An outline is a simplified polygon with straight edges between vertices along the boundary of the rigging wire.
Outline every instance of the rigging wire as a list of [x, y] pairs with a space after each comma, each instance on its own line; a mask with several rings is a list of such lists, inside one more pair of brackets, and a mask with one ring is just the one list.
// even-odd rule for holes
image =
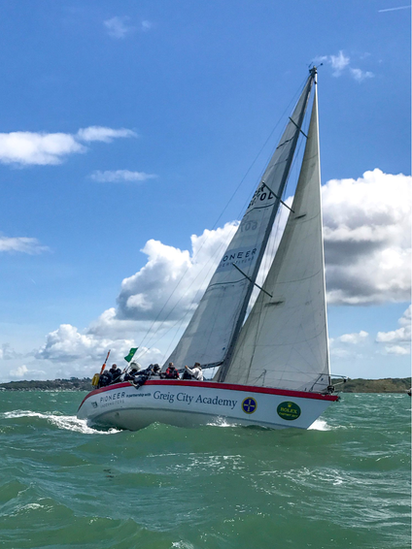
[[[177, 291], [187, 274], [193, 263], [190, 263], [183, 273], [169, 296], [161, 308], [140, 342], [139, 347], [142, 351], [139, 355], [139, 360], [149, 350], [147, 346], [144, 350], [144, 344], [150, 345], [176, 308], [185, 296], [199, 279], [203, 274], [203, 282], [209, 277], [214, 264], [211, 264], [205, 276], [204, 271], [200, 271], [187, 288], [185, 293], [180, 297], [166, 315], [157, 329], [153, 331], [154, 326], [158, 323], [167, 306]], [[290, 112], [291, 104], [295, 104], [303, 89], [306, 83], [307, 79], [306, 77], [296, 93], [291, 99], [263, 144], [255, 156], [252, 162], [232, 194], [213, 225], [211, 231], [215, 230], [229, 206], [233, 201], [247, 177], [270, 140], [282, 121], [285, 117], [287, 112]], [[198, 301], [197, 296], [199, 292], [195, 292], [192, 300], [185, 315], [174, 323], [168, 330], [162, 334], [161, 339], [179, 324], [181, 328], [186, 320], [188, 315], [192, 312], [194, 304]], [[240, 220], [243, 216], [245, 211], [255, 190], [254, 186], [238, 214]], [[257, 185], [259, 184], [264, 173], [265, 167], [276, 150], [276, 146], [272, 150], [258, 178]], [[197, 251], [198, 255], [208, 241], [207, 235]], [[222, 243], [219, 250], [225, 250], [228, 243]], [[276, 223], [277, 227], [276, 231], [279, 231], [279, 220], [280, 216], [278, 214]], [[296, 162], [297, 153], [292, 165], [292, 169]], [[274, 249], [275, 238], [271, 247]], [[289, 186], [290, 176], [286, 184]], [[171, 347], [172, 343], [170, 343], [168, 349]]]

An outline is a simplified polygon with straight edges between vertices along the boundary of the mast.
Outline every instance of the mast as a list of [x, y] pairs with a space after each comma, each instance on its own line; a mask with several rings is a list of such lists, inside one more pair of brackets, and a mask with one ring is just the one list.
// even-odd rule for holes
[[[224, 382], [228, 371], [237, 339], [241, 330], [249, 302], [266, 248], [277, 212], [282, 201], [281, 199], [288, 177], [299, 137], [311, 91], [316, 78], [317, 72], [316, 67], [312, 67], [303, 94], [305, 94], [304, 101], [304, 107], [301, 112], [298, 121], [294, 121], [291, 117], [290, 119], [297, 129], [293, 137], [293, 142], [289, 156], [284, 170], [279, 188], [279, 193], [276, 197], [276, 202], [271, 214], [270, 220], [267, 226], [257, 260], [252, 274], [249, 279], [249, 285], [233, 334], [226, 356], [216, 376], [216, 380], [220, 382]], [[261, 183], [267, 187], [266, 183], [263, 179]]]

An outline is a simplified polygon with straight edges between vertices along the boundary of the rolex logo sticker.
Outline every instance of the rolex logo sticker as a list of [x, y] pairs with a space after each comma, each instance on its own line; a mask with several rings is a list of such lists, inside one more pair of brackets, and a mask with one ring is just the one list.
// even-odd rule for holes
[[300, 407], [296, 404], [289, 401], [280, 403], [277, 408], [277, 412], [280, 417], [285, 420], [295, 420], [300, 416], [301, 412]]

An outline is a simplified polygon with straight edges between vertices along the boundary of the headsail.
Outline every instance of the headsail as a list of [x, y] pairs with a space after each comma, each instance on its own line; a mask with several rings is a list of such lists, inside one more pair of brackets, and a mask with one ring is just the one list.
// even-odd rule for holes
[[292, 207], [284, 233], [276, 255], [263, 286], [266, 292], [261, 292], [239, 336], [225, 382], [316, 392], [325, 391], [330, 383], [325, 291], [324, 262], [321, 209], [317, 100], [316, 90], [307, 141], [300, 175]]
[[[246, 310], [272, 226], [289, 173], [315, 74], [312, 72], [306, 84], [278, 146], [262, 178], [237, 231], [224, 254], [193, 316], [177, 346], [166, 362], [172, 361], [179, 367], [199, 362], [204, 366], [212, 366], [221, 364], [230, 355], [246, 314]], [[239, 267], [240, 271], [234, 267], [234, 263]]]

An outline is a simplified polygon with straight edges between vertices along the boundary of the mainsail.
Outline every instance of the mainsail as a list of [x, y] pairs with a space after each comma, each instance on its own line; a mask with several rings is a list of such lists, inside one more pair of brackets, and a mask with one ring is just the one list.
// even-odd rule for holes
[[292, 390], [323, 392], [330, 385], [324, 268], [321, 208], [317, 101], [316, 90], [307, 141], [301, 171], [289, 217], [275, 258], [263, 285], [265, 292], [261, 291], [239, 335], [225, 381], [231, 383], [273, 387]]
[[217, 366], [225, 362], [219, 372], [224, 376], [235, 343], [243, 323], [247, 307], [265, 249], [287, 180], [298, 140], [315, 74], [312, 70], [287, 126], [240, 224], [221, 260], [194, 314], [177, 346], [165, 363], [173, 362], [180, 367], [198, 362], [204, 366]]

